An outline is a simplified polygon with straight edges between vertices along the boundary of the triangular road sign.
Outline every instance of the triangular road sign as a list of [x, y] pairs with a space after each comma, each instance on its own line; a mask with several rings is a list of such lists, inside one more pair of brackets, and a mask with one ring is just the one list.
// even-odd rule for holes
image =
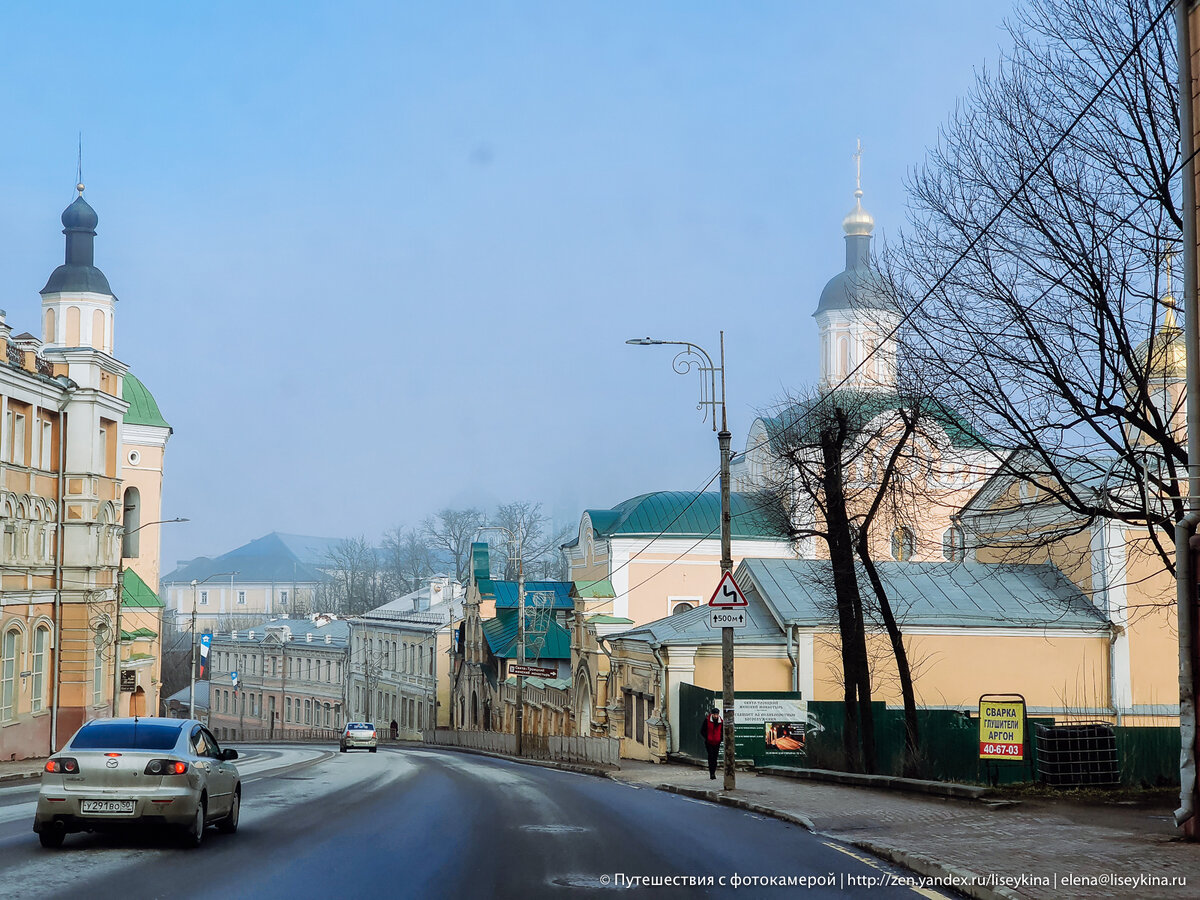
[[725, 572], [709, 602], [708, 606], [719, 608], [746, 607], [748, 603], [743, 593], [731, 574], [733, 573]]

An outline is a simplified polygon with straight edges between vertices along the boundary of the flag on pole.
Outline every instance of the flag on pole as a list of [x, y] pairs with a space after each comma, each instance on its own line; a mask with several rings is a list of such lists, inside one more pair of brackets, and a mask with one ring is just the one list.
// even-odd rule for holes
[[200, 643], [199, 677], [204, 678], [207, 667], [207, 662], [212, 639], [212, 633], [206, 633], [201, 636]]

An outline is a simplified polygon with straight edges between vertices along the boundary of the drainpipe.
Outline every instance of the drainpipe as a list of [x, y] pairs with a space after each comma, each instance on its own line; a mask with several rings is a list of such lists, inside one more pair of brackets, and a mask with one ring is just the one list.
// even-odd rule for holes
[[1122, 725], [1123, 719], [1123, 714], [1117, 702], [1116, 695], [1116, 659], [1115, 644], [1124, 630], [1110, 621], [1109, 625], [1110, 629], [1108, 661], [1109, 667], [1109, 694], [1110, 706], [1114, 719], [1114, 725], [1118, 727]]
[[1197, 261], [1196, 196], [1193, 129], [1193, 74], [1188, 9], [1190, 0], [1177, 0], [1176, 11], [1181, 155], [1182, 159], [1183, 263], [1187, 401], [1186, 406], [1186, 433], [1188, 452], [1188, 512], [1176, 527], [1177, 614], [1178, 618], [1181, 752], [1180, 763], [1180, 807], [1173, 813], [1176, 825], [1192, 822], [1184, 833], [1191, 839], [1196, 839], [1196, 706], [1194, 661], [1197, 655], [1195, 610], [1197, 585], [1191, 541], [1200, 518], [1200, 510], [1196, 509], [1196, 499], [1200, 494], [1200, 357], [1197, 353], [1200, 337], [1200, 305], [1197, 301]]
[[54, 681], [52, 687], [52, 707], [50, 727], [50, 756], [58, 749], [58, 724], [60, 705], [60, 686], [62, 678], [62, 602], [64, 547], [64, 492], [67, 406], [74, 391], [78, 389], [78, 385], [68, 377], [63, 376], [58, 379], [65, 393], [58, 406], [59, 428], [59, 442], [57, 491], [55, 573], [54, 628]]
[[797, 657], [798, 655], [798, 643], [795, 653], [792, 647], [793, 637], [796, 632], [796, 626], [793, 624], [787, 626], [786, 639], [786, 644], [787, 654], [791, 667], [791, 674], [792, 692], [798, 691], [798, 678], [799, 678]]
[[670, 722], [666, 706], [666, 687], [667, 671], [659, 652], [661, 645], [651, 645], [651, 649], [658, 668], [658, 717], [663, 721], [666, 739], [666, 753], [672, 748]]

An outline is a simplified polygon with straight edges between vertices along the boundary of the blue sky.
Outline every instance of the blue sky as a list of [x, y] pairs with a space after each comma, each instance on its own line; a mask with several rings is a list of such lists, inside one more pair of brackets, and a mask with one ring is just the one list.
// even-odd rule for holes
[[905, 174], [920, 158], [978, 67], [997, 59], [1007, 5], [943, 2], [791, 3], [6, 3], [0, 13], [0, 101], [7, 139], [0, 143], [0, 305], [17, 331], [38, 331], [38, 291], [63, 254], [58, 216], [74, 195], [77, 134], [82, 130], [85, 195], [100, 215], [96, 257], [118, 296], [117, 353], [150, 388], [175, 432], [168, 449], [164, 514], [193, 520], [164, 530], [164, 561], [221, 552], [269, 531], [373, 537], [446, 506], [537, 499], [565, 520], [649, 490], [698, 488], [716, 471], [716, 441], [696, 410], [696, 381], [672, 374], [667, 349], [626, 347], [628, 336], [694, 340], [713, 351], [725, 329], [731, 428], [738, 448], [756, 411], [817, 377], [814, 307], [821, 288], [844, 264], [840, 221], [853, 205], [853, 144], [862, 137], [864, 204], [885, 234], [903, 223]]

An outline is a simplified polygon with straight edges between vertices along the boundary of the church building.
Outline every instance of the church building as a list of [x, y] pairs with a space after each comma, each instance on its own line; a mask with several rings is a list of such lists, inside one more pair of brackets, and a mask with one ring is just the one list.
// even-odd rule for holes
[[0, 758], [43, 756], [61, 747], [86, 720], [138, 711], [153, 714], [158, 708], [160, 605], [157, 595], [163, 459], [171, 431], [148, 390], [115, 354], [116, 298], [93, 257], [98, 216], [77, 184], [77, 197], [62, 214], [66, 260], [51, 273], [41, 293], [41, 339], [28, 332], [13, 335], [5, 313], [0, 312], [0, 423], [0, 752]]

